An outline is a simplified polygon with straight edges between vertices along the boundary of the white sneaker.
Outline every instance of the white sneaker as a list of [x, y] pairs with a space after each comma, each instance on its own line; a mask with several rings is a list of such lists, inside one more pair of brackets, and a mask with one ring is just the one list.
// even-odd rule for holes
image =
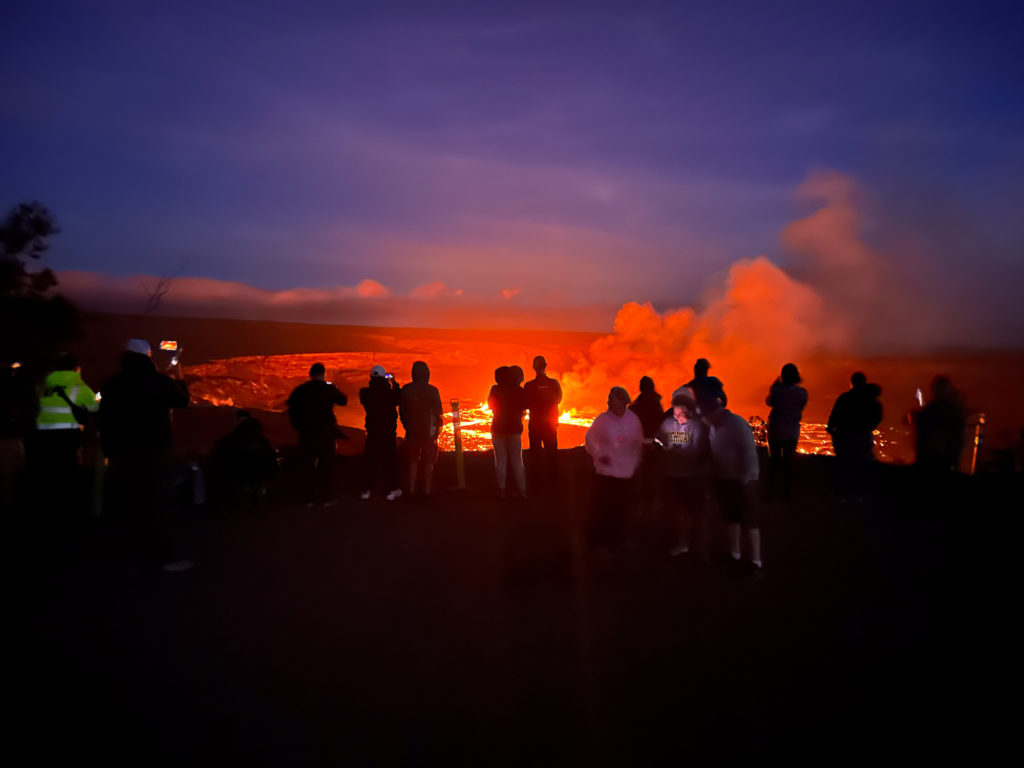
[[689, 553], [690, 549], [689, 545], [680, 543], [672, 547], [669, 552], [670, 556], [674, 557]]
[[365, 490], [367, 491], [362, 492], [360, 498], [363, 500], [369, 500], [371, 497], [371, 491], [369, 490]]
[[193, 568], [195, 564], [192, 560], [179, 560], [177, 561], [173, 561], [163, 564], [161, 568], [163, 572], [171, 573], [176, 572], [181, 572], [189, 570]]
[[394, 501], [402, 496], [402, 489], [396, 489], [389, 492], [386, 496], [386, 501]]

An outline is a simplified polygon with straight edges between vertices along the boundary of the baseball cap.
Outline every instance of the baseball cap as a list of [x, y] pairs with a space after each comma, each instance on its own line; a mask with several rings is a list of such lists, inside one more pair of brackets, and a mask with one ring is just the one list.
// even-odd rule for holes
[[126, 343], [125, 350], [134, 353], [147, 356], [151, 356], [151, 347], [149, 343], [143, 339], [133, 338]]
[[386, 376], [386, 369], [382, 366], [376, 365], [371, 368], [370, 375], [372, 377], [382, 377]]

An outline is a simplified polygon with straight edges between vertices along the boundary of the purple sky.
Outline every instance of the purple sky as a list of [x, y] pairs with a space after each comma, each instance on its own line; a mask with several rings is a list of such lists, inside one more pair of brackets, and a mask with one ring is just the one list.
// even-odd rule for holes
[[855, 181], [864, 196], [863, 239], [891, 260], [912, 249], [911, 267], [939, 302], [982, 303], [992, 329], [1011, 329], [1004, 341], [1019, 341], [1015, 293], [1024, 275], [1024, 131], [1022, 3], [860, 2], [843, 3], [623, 3], [613, 12], [596, 3], [173, 3], [24, 3], [4, 10], [0, 62], [0, 205], [38, 198], [53, 210], [63, 229], [49, 258], [54, 267], [116, 276], [167, 273], [245, 283], [265, 291], [353, 286], [372, 278], [400, 296], [435, 281], [483, 300], [513, 287], [522, 306], [615, 305], [635, 299], [666, 306], [692, 301], [736, 259], [766, 254], [785, 267], [800, 265], [779, 243], [783, 228], [821, 204], [796, 195], [802, 181], [816, 169], [836, 169]]

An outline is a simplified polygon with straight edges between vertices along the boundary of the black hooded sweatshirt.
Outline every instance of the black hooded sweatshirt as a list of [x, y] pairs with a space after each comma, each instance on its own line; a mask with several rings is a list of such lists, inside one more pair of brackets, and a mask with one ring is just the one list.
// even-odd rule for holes
[[401, 397], [401, 391], [397, 382], [393, 379], [389, 380], [382, 376], [372, 376], [369, 381], [368, 386], [359, 390], [359, 399], [366, 413], [365, 428], [368, 436], [377, 434], [395, 436], [397, 432], [398, 410]]
[[429, 384], [430, 374], [429, 368], [425, 362], [417, 361], [412, 365], [412, 381], [402, 388], [401, 393], [399, 413], [407, 438], [422, 440], [436, 440], [443, 425], [443, 409], [438, 388]]
[[172, 436], [170, 409], [184, 408], [189, 404], [190, 398], [187, 384], [158, 372], [149, 356], [127, 351], [122, 357], [122, 370], [103, 385], [99, 420], [102, 448], [106, 456], [113, 460], [151, 456], [171, 448]]

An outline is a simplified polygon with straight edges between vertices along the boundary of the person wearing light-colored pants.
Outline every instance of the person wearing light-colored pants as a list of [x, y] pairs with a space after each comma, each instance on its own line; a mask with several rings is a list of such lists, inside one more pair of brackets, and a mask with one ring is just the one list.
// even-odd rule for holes
[[504, 493], [507, 486], [508, 468], [511, 464], [513, 478], [520, 496], [525, 498], [526, 490], [525, 473], [522, 454], [522, 433], [509, 435], [493, 435], [492, 440], [495, 458], [496, 478], [499, 491]]

